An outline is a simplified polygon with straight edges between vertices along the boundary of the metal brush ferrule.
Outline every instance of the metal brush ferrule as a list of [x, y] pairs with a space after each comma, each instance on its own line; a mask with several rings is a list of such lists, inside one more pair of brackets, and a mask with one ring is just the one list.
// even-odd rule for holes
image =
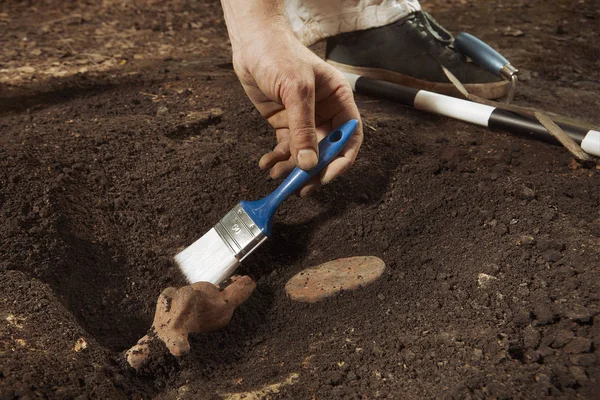
[[510, 82], [509, 92], [506, 101], [507, 105], [511, 103], [514, 97], [518, 80], [518, 69], [517, 69], [509, 63], [507, 63], [501, 68], [500, 73], [504, 78]]
[[223, 217], [214, 227], [216, 231], [223, 241], [230, 249], [240, 262], [264, 241], [267, 237], [248, 215], [239, 203]]
[[518, 73], [518, 69], [513, 66], [509, 63], [506, 63], [502, 68], [499, 73], [508, 80], [510, 81], [512, 77], [516, 75]]

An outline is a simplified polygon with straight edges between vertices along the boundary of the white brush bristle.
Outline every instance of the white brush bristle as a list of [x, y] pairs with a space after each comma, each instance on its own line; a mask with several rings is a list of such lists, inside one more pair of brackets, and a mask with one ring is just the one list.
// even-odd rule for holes
[[233, 253], [214, 228], [213, 228], [191, 245], [176, 255], [175, 259], [183, 273], [191, 284], [202, 281], [209, 282], [217, 285], [229, 278], [239, 264]]

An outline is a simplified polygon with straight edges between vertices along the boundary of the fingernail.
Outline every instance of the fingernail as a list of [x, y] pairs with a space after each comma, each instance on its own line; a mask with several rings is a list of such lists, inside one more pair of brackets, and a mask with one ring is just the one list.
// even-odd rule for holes
[[305, 170], [309, 170], [313, 168], [317, 165], [318, 161], [317, 155], [315, 151], [310, 149], [304, 149], [299, 151], [297, 155], [298, 165], [301, 169]]

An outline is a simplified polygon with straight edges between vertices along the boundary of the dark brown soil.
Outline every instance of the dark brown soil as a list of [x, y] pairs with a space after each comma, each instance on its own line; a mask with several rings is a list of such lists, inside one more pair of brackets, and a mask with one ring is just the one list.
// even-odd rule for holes
[[[600, 389], [600, 168], [579, 168], [562, 148], [464, 124], [371, 98], [357, 97], [365, 124], [366, 140], [353, 170], [308, 199], [291, 198], [279, 211], [273, 237], [240, 268], [258, 281], [257, 290], [222, 332], [192, 336], [192, 354], [179, 360], [158, 352], [150, 366], [138, 374], [124, 366], [123, 352], [149, 329], [157, 297], [164, 287], [184, 284], [171, 256], [203, 234], [240, 199], [256, 199], [276, 187], [257, 166], [258, 158], [274, 144], [274, 134], [246, 98], [231, 68], [227, 40], [218, 2], [106, 1], [99, 5], [54, 0], [0, 3], [0, 299], [0, 398], [220, 398], [247, 391], [246, 398], [310, 399], [357, 398], [594, 398]], [[522, 71], [523, 82], [515, 101], [599, 123], [600, 91], [599, 8], [591, 1], [455, 1], [426, 1], [424, 5], [449, 29], [474, 33], [498, 48]], [[385, 277], [368, 287], [309, 306], [286, 299], [284, 283], [301, 269], [337, 258], [371, 254], [387, 262]], [[496, 277], [480, 285], [481, 273]], [[195, 113], [213, 110], [212, 119]]]

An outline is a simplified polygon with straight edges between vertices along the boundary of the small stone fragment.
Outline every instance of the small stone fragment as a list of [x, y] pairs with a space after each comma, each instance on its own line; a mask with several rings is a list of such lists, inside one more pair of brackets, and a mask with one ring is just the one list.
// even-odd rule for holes
[[298, 273], [288, 281], [285, 287], [287, 294], [293, 300], [297, 301], [314, 303], [336, 294], [343, 290], [353, 290], [371, 283], [381, 276], [385, 269], [385, 263], [381, 259], [371, 256], [364, 257], [355, 257], [339, 259], [306, 269]]
[[514, 29], [509, 26], [510, 27], [507, 27], [503, 33], [504, 36], [518, 37], [525, 36], [525, 34], [522, 30], [518, 29]]
[[156, 114], [157, 117], [160, 117], [169, 114], [169, 109], [164, 105], [162, 105], [158, 107]]
[[74, 349], [75, 352], [79, 352], [87, 348], [88, 346], [86, 341], [85, 338], [81, 337], [75, 342]]
[[478, 275], [477, 282], [478, 287], [482, 289], [485, 289], [489, 287], [493, 284], [493, 282], [498, 280], [498, 278], [494, 276], [483, 273], [479, 273]]
[[521, 235], [517, 241], [517, 245], [526, 246], [531, 246], [535, 244], [535, 239], [533, 236], [529, 235]]
[[563, 350], [569, 354], [574, 354], [587, 353], [591, 351], [591, 347], [592, 343], [590, 339], [585, 338], [581, 337], [576, 337], [567, 344], [565, 346]]

